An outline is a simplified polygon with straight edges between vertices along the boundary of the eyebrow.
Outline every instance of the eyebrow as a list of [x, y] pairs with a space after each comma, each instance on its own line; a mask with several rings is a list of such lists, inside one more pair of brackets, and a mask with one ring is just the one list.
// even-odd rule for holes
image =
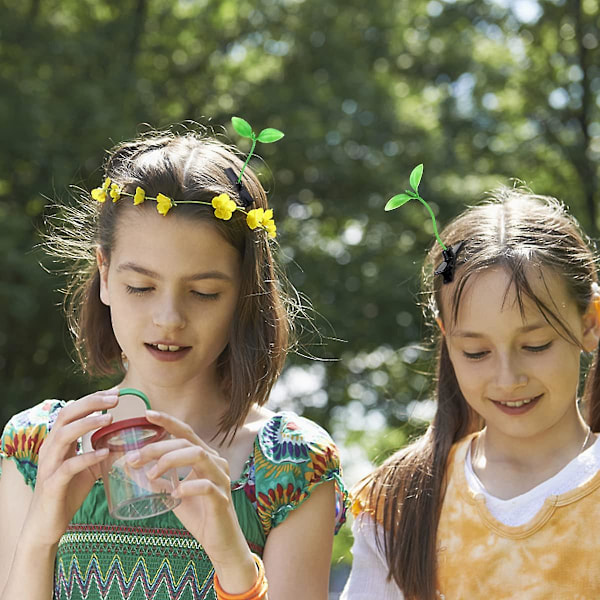
[[[130, 271], [158, 280], [162, 280], [164, 278], [157, 273], [151, 270], [132, 262], [126, 262], [117, 267], [116, 271], [120, 273]], [[212, 271], [200, 272], [183, 277], [184, 280], [189, 281], [197, 281], [209, 279], [214, 279], [230, 281], [231, 277], [222, 271], [216, 270], [210, 270]]]
[[[473, 332], [459, 330], [451, 334], [456, 337], [465, 338], [473, 338], [480, 339], [486, 337], [485, 334]], [[518, 330], [519, 334], [528, 333], [532, 331], [545, 328], [549, 326], [547, 323], [533, 323], [523, 327]]]

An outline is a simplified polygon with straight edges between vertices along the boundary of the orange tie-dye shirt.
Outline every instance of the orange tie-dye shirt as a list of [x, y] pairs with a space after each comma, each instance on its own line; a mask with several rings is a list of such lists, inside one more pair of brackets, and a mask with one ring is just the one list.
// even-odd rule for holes
[[455, 445], [448, 464], [448, 485], [438, 528], [438, 577], [440, 593], [448, 600], [471, 598], [545, 600], [600, 600], [600, 471], [588, 482], [564, 494], [548, 497], [540, 510], [529, 522], [517, 527], [506, 526], [494, 518], [487, 509], [483, 496], [472, 492], [467, 484], [465, 473], [465, 459], [472, 435]]
[[[448, 461], [448, 484], [438, 527], [438, 595], [441, 600], [600, 600], [600, 471], [584, 484], [564, 494], [548, 497], [536, 515], [525, 524], [515, 527], [505, 525], [493, 517], [487, 508], [483, 496], [472, 491], [468, 486], [465, 474], [465, 458], [473, 436], [469, 436], [453, 446]], [[353, 512], [381, 512], [369, 510], [363, 501], [366, 495], [364, 490], [353, 506]]]

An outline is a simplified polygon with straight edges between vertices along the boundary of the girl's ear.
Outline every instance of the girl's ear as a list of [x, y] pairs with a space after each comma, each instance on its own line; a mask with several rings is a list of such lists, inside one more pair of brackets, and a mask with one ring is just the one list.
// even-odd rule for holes
[[600, 338], [600, 293], [594, 293], [586, 310], [583, 316], [583, 341], [582, 346], [585, 351], [590, 352], [597, 348]]
[[110, 306], [107, 278], [108, 280], [108, 260], [104, 252], [99, 245], [96, 249], [96, 257], [100, 280], [100, 301], [107, 306]]

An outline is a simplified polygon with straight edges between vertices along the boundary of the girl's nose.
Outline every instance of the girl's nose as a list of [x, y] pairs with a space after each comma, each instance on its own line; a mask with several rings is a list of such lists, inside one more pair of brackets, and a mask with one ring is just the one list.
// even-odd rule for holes
[[497, 364], [496, 381], [496, 385], [503, 390], [513, 390], [525, 386], [528, 381], [527, 375], [523, 370], [516, 357], [510, 356], [501, 356]]
[[153, 322], [155, 326], [167, 331], [172, 331], [182, 329], [186, 323], [185, 315], [176, 298], [162, 296], [159, 300], [154, 308], [153, 317]]

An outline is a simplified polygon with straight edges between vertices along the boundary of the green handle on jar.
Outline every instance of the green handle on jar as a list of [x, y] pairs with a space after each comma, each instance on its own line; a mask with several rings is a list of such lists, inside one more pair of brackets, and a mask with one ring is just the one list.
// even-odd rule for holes
[[[148, 397], [141, 391], [135, 388], [124, 388], [119, 390], [118, 395], [119, 397], [127, 395], [131, 395], [136, 396], [143, 400], [148, 410], [151, 410], [151, 406]], [[106, 414], [108, 410], [103, 410], [101, 414]]]

